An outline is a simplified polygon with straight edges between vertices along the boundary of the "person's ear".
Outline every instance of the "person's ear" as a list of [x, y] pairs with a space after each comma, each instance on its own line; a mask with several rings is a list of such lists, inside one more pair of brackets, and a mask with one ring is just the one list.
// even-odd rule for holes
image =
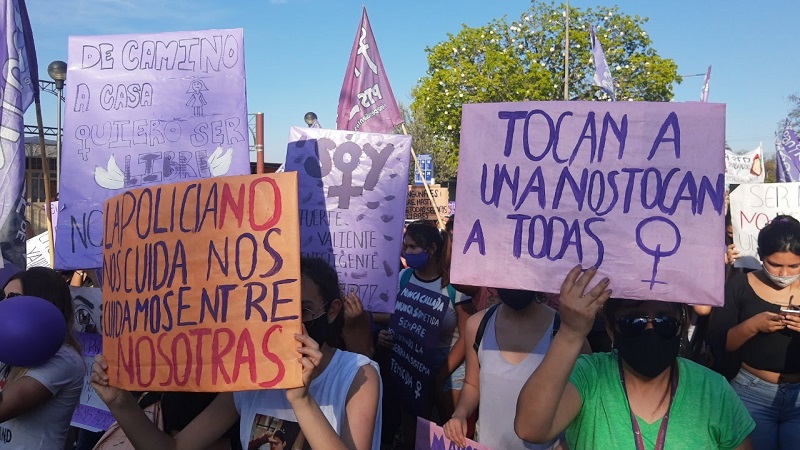
[[342, 309], [343, 305], [343, 301], [337, 298], [331, 301], [327, 313], [328, 323], [333, 323], [339, 315]]

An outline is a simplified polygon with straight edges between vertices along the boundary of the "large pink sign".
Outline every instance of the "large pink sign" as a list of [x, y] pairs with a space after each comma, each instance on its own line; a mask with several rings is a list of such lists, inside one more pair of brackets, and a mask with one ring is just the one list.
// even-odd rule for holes
[[453, 283], [557, 292], [567, 272], [577, 264], [599, 267], [598, 279], [608, 276], [615, 297], [672, 301], [720, 306], [723, 302], [725, 105], [700, 103], [588, 102], [528, 102], [520, 103], [464, 105], [457, 193], [459, 212], [455, 227], [452, 279]]

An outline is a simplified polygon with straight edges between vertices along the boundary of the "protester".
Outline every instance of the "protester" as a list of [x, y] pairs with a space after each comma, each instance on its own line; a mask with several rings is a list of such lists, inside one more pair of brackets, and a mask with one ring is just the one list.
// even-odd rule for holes
[[[548, 449], [558, 446], [558, 440], [554, 439], [544, 444], [526, 443], [516, 435], [508, 413], [510, 405], [515, 404], [523, 385], [541, 362], [553, 339], [555, 324], [556, 312], [546, 304], [545, 293], [508, 289], [497, 289], [502, 303], [495, 307], [477, 313], [467, 321], [465, 338], [466, 352], [466, 376], [464, 386], [454, 414], [444, 426], [445, 436], [465, 448], [468, 426], [468, 418], [479, 408], [480, 425], [478, 442], [494, 449], [514, 450], [519, 449]], [[589, 351], [587, 342], [584, 351]]]
[[[470, 300], [451, 286], [449, 282], [448, 270], [442, 264], [445, 241], [440, 232], [435, 226], [421, 222], [408, 224], [403, 242], [403, 254], [410, 268], [401, 271], [398, 297], [402, 296], [403, 288], [407, 285], [412, 285], [424, 291], [430, 292], [433, 298], [441, 296], [446, 300], [444, 316], [435, 332], [439, 338], [432, 369], [433, 377], [428, 381], [435, 392], [435, 404], [440, 420], [451, 416], [462, 388], [465, 373], [463, 337], [467, 319], [474, 311]], [[417, 419], [410, 413], [406, 402], [410, 402], [414, 399], [397, 399], [405, 413], [402, 419], [403, 436], [407, 446], [412, 444]], [[388, 349], [393, 345], [393, 329], [379, 331], [378, 344]], [[413, 305], [416, 300], [409, 298], [403, 300]], [[424, 415], [431, 416], [425, 411]]]
[[800, 336], [800, 310], [793, 312], [794, 306], [800, 302], [800, 294], [794, 292], [800, 288], [800, 222], [790, 216], [779, 215], [758, 233], [758, 255], [763, 264], [761, 270], [732, 277], [726, 285], [725, 307], [713, 313], [711, 331], [724, 344], [725, 356], [740, 363], [738, 374], [732, 379], [732, 385], [757, 423], [752, 439], [756, 449], [796, 448], [800, 439], [800, 347], [796, 344]]
[[72, 332], [73, 308], [69, 287], [61, 275], [50, 268], [35, 267], [11, 276], [4, 287], [4, 298], [20, 295], [40, 297], [53, 303], [62, 312], [67, 331], [63, 345], [47, 362], [35, 367], [13, 367], [0, 363], [0, 437], [0, 448], [19, 449], [63, 449], [66, 442], [71, 418], [79, 401], [84, 382], [85, 368], [78, 342]]
[[380, 422], [381, 382], [375, 364], [364, 356], [332, 348], [328, 343], [341, 332], [343, 317], [337, 273], [324, 260], [304, 257], [301, 261], [303, 322], [308, 333], [294, 336], [301, 346], [298, 350], [302, 357], [304, 386], [295, 389], [249, 391], [218, 394], [215, 400], [182, 430], [174, 436], [162, 432], [148, 420], [132, 396], [126, 392], [108, 385], [108, 364], [102, 355], [98, 355], [92, 376], [92, 384], [101, 399], [105, 402], [137, 449], [170, 449], [201, 448], [217, 440], [241, 417], [242, 424], [239, 437], [242, 447], [249, 448], [249, 443], [262, 435], [258, 432], [262, 423], [267, 423], [272, 419], [281, 421], [285, 429], [291, 425], [296, 429], [294, 436], [302, 435], [310, 448], [378, 450], [380, 440]]
[[[589, 289], [589, 285], [597, 270], [592, 267], [584, 273], [579, 265], [567, 274], [561, 288], [561, 325], [543, 361], [525, 384], [517, 401], [514, 427], [520, 438], [533, 442], [546, 442], [564, 432], [570, 449], [664, 448], [665, 442], [668, 448], [750, 449], [749, 435], [755, 426], [744, 406], [723, 377], [686, 359], [677, 357], [683, 330], [686, 325], [686, 307], [679, 303], [610, 299], [609, 279], [604, 279]], [[613, 336], [616, 352], [578, 356], [583, 340], [591, 328], [596, 314], [603, 307], [609, 335]]]

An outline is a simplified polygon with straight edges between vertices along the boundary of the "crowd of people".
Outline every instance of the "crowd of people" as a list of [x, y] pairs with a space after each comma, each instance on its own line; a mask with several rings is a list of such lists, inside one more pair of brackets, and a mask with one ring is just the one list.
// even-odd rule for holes
[[[354, 292], [341, 292], [336, 271], [322, 259], [301, 259], [303, 334], [296, 335], [304, 385], [300, 388], [212, 394], [178, 393], [131, 393], [109, 385], [108, 362], [99, 354], [91, 374], [91, 384], [117, 421], [107, 433], [70, 433], [69, 424], [82, 389], [85, 369], [77, 339], [69, 332], [59, 352], [40, 367], [11, 367], [0, 363], [0, 448], [49, 449], [133, 448], [140, 449], [413, 449], [418, 415], [443, 426], [445, 437], [465, 448], [468, 437], [492, 449], [786, 449], [797, 448], [800, 431], [800, 314], [794, 291], [800, 292], [800, 222], [789, 216], [778, 216], [760, 231], [757, 250], [764, 267], [747, 273], [732, 268], [739, 254], [730, 240], [720, 250], [720, 264], [727, 264], [724, 307], [691, 306], [691, 299], [675, 298], [668, 302], [614, 297], [614, 277], [599, 279], [596, 268], [577, 266], [565, 274], [559, 295], [489, 286], [458, 286], [450, 283], [452, 223], [445, 231], [425, 222], [410, 223], [404, 232], [398, 296], [408, 285], [443, 300], [444, 316], [435, 326], [435, 343], [425, 350], [431, 365], [423, 410], [391, 382], [391, 361], [400, 331], [391, 315], [367, 312]], [[44, 298], [59, 307], [70, 330], [74, 316], [67, 279], [52, 269], [31, 268], [0, 279], [5, 298], [23, 294]]]

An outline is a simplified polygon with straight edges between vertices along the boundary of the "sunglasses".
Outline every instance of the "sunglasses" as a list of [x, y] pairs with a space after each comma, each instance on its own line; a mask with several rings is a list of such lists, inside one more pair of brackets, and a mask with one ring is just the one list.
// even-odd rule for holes
[[616, 319], [617, 328], [622, 335], [626, 337], [636, 337], [644, 332], [648, 323], [652, 323], [653, 328], [658, 335], [663, 338], [673, 338], [678, 334], [680, 327], [679, 320], [673, 316], [665, 315], [651, 317], [643, 315], [641, 316], [629, 316]]
[[1, 300], [23, 295], [20, 293], [18, 293], [12, 292], [8, 294], [6, 294], [2, 291], [0, 291], [0, 300]]

